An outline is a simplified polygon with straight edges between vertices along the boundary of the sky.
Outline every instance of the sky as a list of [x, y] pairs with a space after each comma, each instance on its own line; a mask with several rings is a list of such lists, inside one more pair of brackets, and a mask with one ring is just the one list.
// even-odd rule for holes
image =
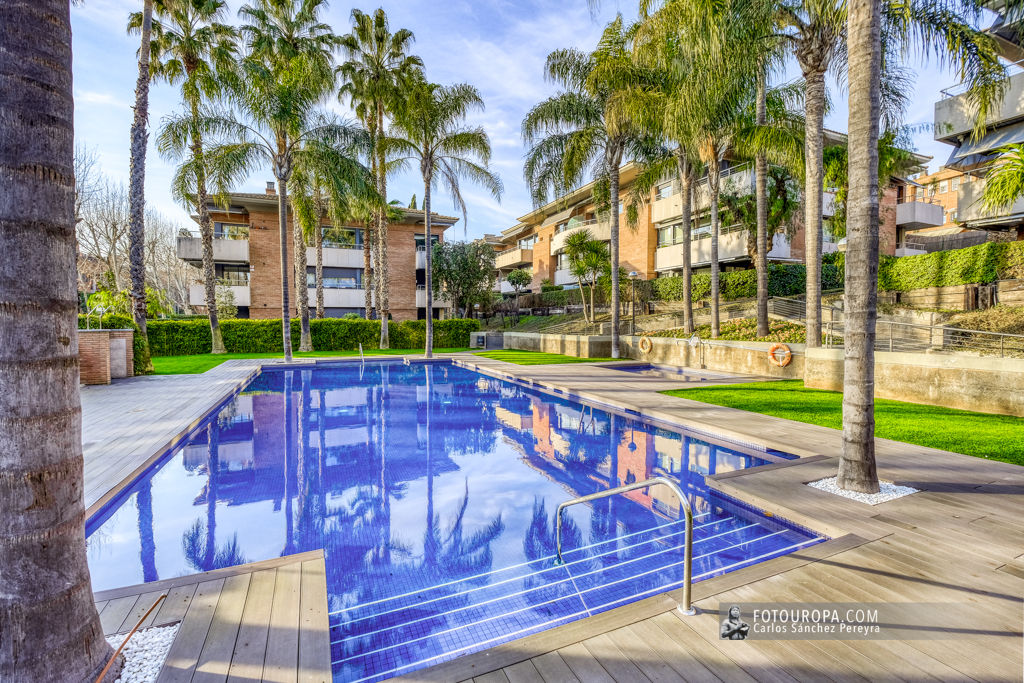
[[[349, 32], [352, 7], [370, 12], [382, 5], [389, 17], [392, 30], [405, 27], [417, 36], [413, 52], [423, 59], [428, 79], [443, 84], [465, 82], [479, 88], [487, 109], [469, 120], [485, 128], [492, 142], [492, 167], [505, 184], [500, 203], [479, 187], [467, 184], [462, 189], [468, 208], [468, 223], [461, 220], [447, 233], [449, 239], [471, 239], [506, 229], [533, 208], [522, 171], [525, 149], [519, 136], [522, 119], [532, 106], [558, 90], [543, 78], [543, 61], [551, 51], [571, 46], [592, 51], [603, 28], [620, 11], [630, 20], [636, 17], [636, 2], [603, 2], [593, 15], [586, 0], [539, 1], [535, 0], [398, 0], [360, 6], [334, 0], [323, 17], [340, 35]], [[87, 0], [72, 8], [76, 142], [96, 152], [100, 168], [113, 182], [128, 182], [130, 130], [137, 66], [138, 38], [126, 35], [127, 15], [141, 8], [141, 0]], [[161, 82], [153, 85], [150, 97], [150, 141], [146, 167], [146, 205], [183, 227], [195, 228], [186, 210], [172, 200], [169, 188], [174, 166], [160, 157], [153, 143], [162, 118], [181, 108], [179, 89]], [[956, 84], [956, 75], [910, 56], [908, 63], [917, 75], [905, 122], [919, 130], [913, 137], [916, 151], [934, 157], [929, 166], [933, 172], [947, 159], [951, 147], [934, 141], [927, 125], [932, 123], [934, 102], [941, 97], [940, 90]], [[423, 188], [416, 170], [389, 181], [389, 197], [407, 204], [414, 193], [422, 202]], [[830, 83], [833, 106], [824, 123], [829, 129], [846, 132], [847, 99], [836, 83]], [[272, 175], [269, 168], [252, 176], [238, 191], [261, 192]], [[448, 196], [435, 191], [432, 204], [435, 211], [460, 216]], [[236, 23], [241, 0], [229, 0], [228, 22]], [[780, 81], [800, 76], [795, 63], [789, 63]], [[332, 100], [325, 105], [345, 115], [351, 115], [346, 106]]]

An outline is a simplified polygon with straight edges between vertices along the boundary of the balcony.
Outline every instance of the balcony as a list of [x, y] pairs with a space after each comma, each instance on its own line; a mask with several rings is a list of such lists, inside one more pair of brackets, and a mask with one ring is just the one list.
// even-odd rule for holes
[[[743, 229], [735, 229], [721, 234], [719, 240], [719, 263], [747, 258], [747, 232]], [[673, 270], [682, 268], [683, 254], [681, 243], [658, 248], [655, 253], [655, 267], [657, 271]], [[710, 234], [704, 233], [691, 241], [691, 267], [695, 268], [710, 265]], [[772, 240], [772, 246], [768, 254], [768, 259], [790, 259], [790, 246], [784, 233], [776, 233]]]
[[562, 231], [552, 236], [550, 249], [550, 253], [554, 255], [561, 252], [564, 248], [565, 243], [569, 236], [580, 231], [585, 229], [589, 230], [594, 240], [609, 241], [611, 238], [611, 232], [610, 221], [606, 218], [598, 220], [594, 219], [581, 222], [568, 229]]
[[918, 201], [906, 201], [896, 205], [896, 225], [907, 230], [912, 230], [943, 225], [946, 221], [942, 205]]
[[[720, 193], [748, 194], [754, 191], [754, 177], [753, 168], [750, 162], [737, 166], [722, 173], [720, 184]], [[655, 200], [651, 206], [651, 219], [654, 224], [668, 222], [681, 217], [681, 195], [676, 186], [676, 191], [670, 196]], [[710, 195], [706, 178], [698, 181], [695, 202], [691, 209], [694, 213], [706, 210], [710, 204]]]
[[[364, 253], [361, 247], [355, 248], [337, 248], [324, 246], [323, 251], [323, 267], [357, 268], [362, 269], [364, 266]], [[316, 262], [316, 249], [313, 247], [307, 247], [306, 256], [308, 266], [315, 266]]]
[[570, 273], [569, 269], [559, 269], [554, 272], [553, 284], [558, 285], [573, 285], [577, 284], [577, 280]]
[[[426, 288], [418, 285], [416, 293], [416, 305], [418, 308], [422, 308], [426, 306]], [[451, 308], [451, 302], [443, 295], [435, 295], [432, 302], [434, 308]]]
[[1013, 205], [994, 212], [988, 212], [983, 209], [981, 200], [986, 183], [984, 179], [978, 178], [969, 183], [961, 184], [958, 190], [957, 208], [958, 222], [966, 223], [968, 227], [982, 227], [993, 224], [997, 225], [1008, 217], [1024, 215], [1024, 198], [1017, 200]]
[[[973, 130], [977, 111], [969, 102], [965, 86], [961, 84], [942, 91], [943, 98], [936, 102], [934, 110], [935, 139], [957, 145], [959, 136], [969, 135]], [[986, 124], [994, 125], [1020, 118], [1024, 101], [1024, 71], [1010, 75], [1008, 86], [1003, 100], [987, 119]]]
[[415, 254], [415, 268], [419, 270], [420, 269], [426, 269], [426, 253], [425, 249], [417, 248]]
[[497, 253], [495, 257], [495, 265], [497, 269], [516, 268], [533, 263], [533, 249], [513, 248]]
[[[214, 238], [213, 243], [213, 257], [215, 262], [222, 263], [249, 263], [249, 248], [248, 239], [236, 239]], [[177, 257], [183, 260], [197, 263], [202, 262], [203, 256], [202, 240], [198, 232], [192, 232], [188, 236], [182, 235], [177, 236], [176, 249]]]
[[[247, 307], [251, 305], [250, 292], [250, 287], [247, 285], [235, 285], [226, 287], [232, 292], [234, 299], [233, 303], [237, 307]], [[202, 284], [194, 284], [189, 286], [189, 303], [193, 306], [206, 306], [205, 291], [205, 286]]]

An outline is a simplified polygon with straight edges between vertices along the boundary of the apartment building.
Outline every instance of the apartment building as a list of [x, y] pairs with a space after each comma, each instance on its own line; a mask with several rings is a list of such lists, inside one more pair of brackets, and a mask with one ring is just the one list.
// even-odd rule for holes
[[[241, 318], [280, 318], [282, 299], [278, 197], [273, 183], [268, 183], [265, 193], [234, 193], [230, 195], [228, 208], [210, 206], [214, 229], [214, 261], [218, 283], [230, 287]], [[389, 223], [387, 245], [390, 286], [390, 310], [394, 320], [422, 319], [426, 317], [424, 212], [405, 208], [403, 220]], [[359, 222], [344, 226], [324, 225], [326, 237], [323, 247], [325, 316], [340, 317], [348, 313], [365, 314], [363, 227]], [[197, 268], [197, 280], [202, 278], [202, 243], [197, 229], [177, 238], [177, 256]], [[446, 229], [456, 222], [457, 218], [432, 213], [432, 241], [441, 240]], [[315, 305], [315, 247], [307, 247], [307, 281], [311, 306]], [[205, 310], [204, 286], [197, 283], [190, 286], [190, 305], [199, 310]], [[448, 303], [435, 297], [432, 316], [444, 318]], [[288, 220], [289, 261], [293, 262], [291, 229], [293, 217], [289, 211]], [[293, 265], [289, 283], [296, 283]], [[292, 316], [297, 315], [292, 295]]]
[[973, 135], [978, 110], [971, 105], [964, 83], [942, 91], [942, 97], [934, 106], [934, 138], [954, 147], [943, 169], [964, 173], [956, 191], [956, 222], [966, 228], [999, 233], [997, 238], [1024, 240], [1024, 198], [1018, 200], [1010, 208], [987, 212], [980, 201], [986, 184], [985, 177], [992, 164], [998, 163], [998, 149], [1007, 145], [1024, 142], [1024, 71], [1019, 67], [1024, 55], [1021, 45], [1021, 15], [1009, 18], [1003, 2], [985, 3], [998, 16], [988, 31], [995, 39], [1002, 57], [1012, 64], [1008, 86], [1001, 102], [988, 117], [984, 134], [979, 136]]
[[[564, 249], [567, 238], [575, 232], [588, 228], [595, 239], [610, 241], [610, 222], [607, 216], [598, 216], [592, 199], [593, 182], [519, 218], [519, 223], [501, 233], [501, 248], [495, 251], [500, 290], [506, 294], [514, 291], [504, 279], [511, 270], [522, 267], [532, 273], [531, 291], [537, 292], [544, 281], [571, 287], [577, 283], [569, 273], [568, 258]], [[676, 275], [682, 272], [683, 255], [680, 187], [677, 179], [668, 179], [653, 189], [651, 197], [641, 208], [637, 226], [630, 228], [620, 210], [620, 265], [642, 279]], [[880, 252], [891, 255], [905, 255], [908, 251], [904, 242], [909, 231], [941, 225], [944, 219], [938, 206], [917, 199], [904, 190], [913, 183], [895, 177], [881, 199]], [[698, 181], [693, 212], [698, 224], [691, 230], [690, 263], [695, 273], [710, 268], [710, 196], [706, 178]], [[748, 232], [742, 225], [723, 225], [720, 231], [718, 261], [722, 270], [746, 269], [754, 267], [748, 249]], [[796, 227], [791, 240], [784, 228], [772, 235], [768, 259], [771, 263], [802, 263], [804, 259], [804, 230], [798, 209], [792, 219]], [[754, 193], [754, 176], [752, 163], [725, 161], [722, 173], [721, 192], [743, 195]], [[827, 224], [834, 212], [834, 193], [826, 191], [823, 212], [826, 225], [823, 237], [823, 253], [840, 250], [843, 246], [831, 236]], [[620, 169], [621, 196], [626, 197], [638, 171], [636, 164], [628, 163]], [[842, 141], [842, 135], [830, 133], [830, 141]]]

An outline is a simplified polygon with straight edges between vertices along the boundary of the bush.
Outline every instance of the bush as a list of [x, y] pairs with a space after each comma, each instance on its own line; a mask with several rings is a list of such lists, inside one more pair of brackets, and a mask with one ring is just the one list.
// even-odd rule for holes
[[879, 290], [884, 291], [906, 291], [923, 288], [992, 283], [1000, 279], [1010, 279], [1024, 277], [1024, 242], [988, 242], [972, 247], [913, 256], [899, 257], [881, 256], [879, 267]]
[[[543, 292], [540, 296], [542, 304], [546, 306], [563, 307], [567, 305], [577, 305], [581, 304], [580, 289], [576, 288], [570, 289], [550, 289]], [[600, 292], [595, 293], [595, 301], [600, 301]], [[589, 287], [586, 294], [589, 298]]]
[[[792, 296], [805, 293], [806, 269], [803, 265], [781, 265], [771, 264], [768, 273], [768, 292], [770, 296]], [[720, 273], [720, 296], [723, 301], [757, 297], [756, 269], [749, 269], [740, 271], [729, 271]], [[654, 299], [664, 301], [682, 301], [683, 285], [683, 278], [675, 276], [654, 279], [651, 283]], [[691, 298], [696, 301], [710, 297], [710, 272], [701, 272], [693, 275], [691, 279]], [[822, 268], [823, 289], [842, 288], [841, 272], [835, 266], [829, 265]]]
[[[92, 328], [115, 329], [132, 329], [135, 333], [133, 339], [133, 375], [143, 375], [151, 372], [151, 364], [150, 360], [151, 350], [147, 340], [140, 334], [137, 326], [131, 317], [119, 314], [106, 314], [102, 316], [94, 315], [89, 316], [78, 314], [78, 329]], [[147, 329], [151, 323], [147, 320]]]
[[[356, 350], [360, 344], [367, 350], [377, 349], [380, 333], [380, 322], [375, 320], [327, 318], [310, 320], [310, 332], [314, 349], [320, 351]], [[148, 324], [150, 344], [154, 356], [206, 354], [211, 351], [211, 339], [208, 320], [153, 321]], [[249, 320], [245, 318], [221, 321], [221, 329], [227, 353], [279, 353], [283, 351], [280, 319]], [[434, 321], [434, 345], [439, 348], [468, 346], [470, 332], [479, 330], [479, 322], [475, 320], [452, 319]], [[390, 322], [389, 336], [392, 348], [423, 348], [425, 340], [425, 320], [395, 321]], [[298, 348], [300, 333], [300, 321], [294, 318], [291, 322], [293, 351]]]
[[[736, 341], [755, 341], [789, 343], [804, 343], [806, 338], [804, 325], [789, 321], [769, 320], [769, 335], [762, 338], [756, 336], [756, 318], [743, 318], [741, 319], [722, 321], [718, 339]], [[691, 336], [681, 328], [652, 332], [650, 336], [658, 337], [687, 338]], [[703, 339], [709, 339], [711, 335], [711, 325], [702, 325], [695, 328], [695, 332]]]

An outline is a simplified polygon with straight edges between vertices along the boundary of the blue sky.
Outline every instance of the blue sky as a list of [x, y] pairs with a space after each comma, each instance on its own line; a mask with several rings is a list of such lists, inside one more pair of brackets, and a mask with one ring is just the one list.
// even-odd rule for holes
[[[505, 229], [532, 208], [522, 173], [523, 148], [519, 133], [522, 118], [532, 105], [556, 91], [542, 76], [542, 66], [549, 51], [570, 46], [592, 50], [604, 25], [620, 10], [628, 17], [635, 16], [636, 4], [604, 2], [598, 15], [592, 17], [585, 0], [558, 2], [519, 1], [407, 0], [380, 3], [391, 19], [392, 28], [407, 27], [416, 33], [415, 51], [425, 62], [428, 78], [439, 83], [467, 82], [479, 88], [486, 103], [487, 111], [472, 118], [490, 134], [493, 150], [493, 166], [506, 188], [500, 204], [474, 185], [463, 188], [469, 211], [468, 226], [460, 220], [448, 238], [476, 237]], [[135, 83], [137, 38], [127, 36], [124, 29], [128, 13], [141, 7], [141, 0], [88, 0], [72, 9], [77, 141], [97, 151], [102, 170], [115, 181], [128, 181], [129, 139]], [[908, 124], [930, 124], [940, 90], [956, 83], [955, 75], [910, 59], [917, 72], [916, 86], [906, 118]], [[183, 226], [194, 227], [184, 209], [172, 201], [168, 187], [174, 168], [160, 158], [151, 142], [147, 159], [146, 204]], [[150, 116], [151, 141], [162, 117], [180, 107], [177, 89], [160, 82], [151, 89]], [[340, 34], [348, 32], [352, 6], [371, 12], [379, 4], [357, 5], [334, 1], [324, 18]], [[933, 140], [930, 132], [922, 131], [913, 138], [918, 152], [933, 156], [932, 171], [947, 158], [951, 147]], [[421, 200], [423, 187], [414, 173], [390, 181], [389, 196], [406, 204], [414, 192]], [[833, 110], [826, 120], [827, 128], [846, 131], [846, 95], [832, 84]], [[272, 177], [269, 169], [250, 178], [241, 191], [261, 191]], [[434, 209], [449, 214], [455, 210], [448, 197], [435, 194]], [[242, 1], [229, 0], [231, 22]], [[797, 77], [800, 72], [790, 63], [785, 78]], [[343, 113], [345, 108], [333, 101], [328, 105]]]

